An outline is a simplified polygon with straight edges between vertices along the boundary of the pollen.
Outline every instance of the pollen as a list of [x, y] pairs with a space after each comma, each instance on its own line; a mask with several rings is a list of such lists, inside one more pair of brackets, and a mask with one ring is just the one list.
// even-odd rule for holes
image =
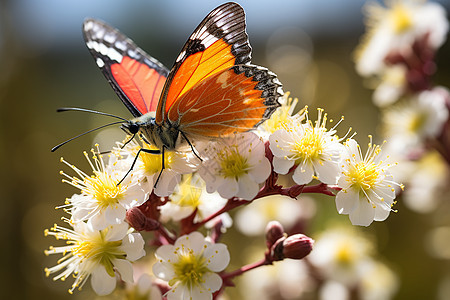
[[410, 14], [405, 6], [399, 3], [396, 3], [392, 8], [390, 12], [390, 17], [394, 31], [398, 34], [404, 33], [406, 31], [410, 29], [413, 24], [412, 18]]
[[184, 175], [184, 179], [178, 186], [178, 191], [171, 196], [171, 201], [175, 204], [185, 207], [198, 207], [201, 203], [200, 197], [201, 198], [202, 191], [197, 185], [197, 181], [193, 178], [191, 174]]
[[[160, 154], [142, 153], [140, 155], [140, 159], [143, 163], [142, 167], [147, 172], [145, 173], [152, 174], [158, 173], [160, 172], [163, 165], [162, 162], [162, 155]], [[169, 151], [165, 151], [164, 154], [164, 168], [169, 169], [173, 161], [174, 157], [174, 152]]]
[[315, 160], [319, 159], [323, 151], [323, 131], [320, 127], [319, 129], [312, 127], [314, 128], [306, 128], [304, 136], [300, 139], [295, 142], [293, 149], [296, 153], [298, 157], [297, 162], [298, 164], [306, 160], [308, 161]]
[[220, 162], [222, 175], [226, 178], [237, 178], [243, 175], [248, 173], [250, 166], [247, 158], [240, 154], [237, 146], [226, 148], [221, 152], [217, 154], [221, 158]]
[[378, 182], [379, 172], [379, 168], [376, 164], [369, 162], [369, 163], [363, 161], [356, 164], [346, 172], [349, 181], [356, 187], [358, 187], [363, 190], [368, 190], [372, 188]]
[[[298, 102], [298, 99], [289, 97], [290, 92], [286, 92], [283, 98], [282, 106], [279, 107], [272, 115], [269, 119], [264, 122], [261, 126], [266, 132], [272, 133], [280, 129], [288, 128], [292, 121], [292, 115], [296, 106]], [[305, 109], [304, 109], [298, 114], [302, 114]]]
[[206, 259], [202, 256], [197, 256], [189, 249], [183, 249], [186, 251], [181, 251], [177, 253], [179, 257], [179, 262], [173, 263], [173, 267], [175, 274], [174, 278], [170, 282], [169, 280], [169, 285], [172, 285], [177, 282], [182, 282], [183, 285], [189, 288], [205, 283], [203, 277], [205, 273], [210, 272], [208, 268]]
[[84, 178], [84, 184], [85, 186], [81, 192], [92, 195], [96, 199], [97, 203], [100, 207], [104, 208], [118, 204], [122, 197], [123, 193], [126, 189], [123, 185], [117, 185], [118, 181], [109, 174], [104, 172], [94, 171], [94, 176]]

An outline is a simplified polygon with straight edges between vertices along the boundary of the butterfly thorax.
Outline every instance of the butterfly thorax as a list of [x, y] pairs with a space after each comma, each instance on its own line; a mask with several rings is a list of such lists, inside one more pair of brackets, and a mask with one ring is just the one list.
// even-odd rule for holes
[[155, 146], [161, 150], [164, 148], [168, 150], [174, 150], [178, 146], [179, 142], [179, 135], [180, 131], [177, 127], [165, 122], [160, 125], [155, 122], [155, 118], [149, 114], [145, 114], [139, 117], [122, 124], [121, 128], [130, 135], [139, 134], [145, 143]]

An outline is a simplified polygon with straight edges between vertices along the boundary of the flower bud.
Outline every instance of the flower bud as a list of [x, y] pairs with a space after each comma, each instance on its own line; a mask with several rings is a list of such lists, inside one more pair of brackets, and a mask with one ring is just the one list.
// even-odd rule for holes
[[283, 249], [283, 254], [285, 258], [297, 259], [301, 259], [308, 255], [312, 251], [314, 240], [307, 236], [302, 234], [296, 234], [288, 237], [283, 243], [284, 248]]
[[139, 208], [135, 207], [130, 209], [129, 209], [126, 214], [126, 218], [131, 227], [135, 228], [138, 231], [149, 231], [156, 230], [159, 226], [159, 222], [153, 219], [147, 217]]
[[266, 228], [266, 232], [265, 234], [266, 240], [266, 244], [269, 249], [274, 245], [277, 240], [284, 236], [284, 229], [282, 225], [277, 221], [271, 221], [267, 224]]
[[307, 236], [302, 234], [296, 234], [286, 238], [282, 243], [277, 244], [275, 248], [273, 253], [274, 257], [274, 260], [281, 260], [285, 258], [297, 259], [301, 259], [308, 255], [312, 251], [313, 243], [314, 245], [314, 240]]

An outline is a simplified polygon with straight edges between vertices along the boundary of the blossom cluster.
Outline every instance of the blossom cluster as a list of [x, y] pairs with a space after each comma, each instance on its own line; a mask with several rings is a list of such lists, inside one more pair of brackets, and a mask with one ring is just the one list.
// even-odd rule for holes
[[[311, 253], [313, 240], [299, 232], [288, 234], [279, 226], [268, 226], [265, 255], [261, 261], [230, 272], [224, 272], [231, 259], [227, 245], [217, 242], [233, 222], [227, 212], [239, 206], [249, 206], [259, 199], [275, 195], [288, 196], [293, 201], [309, 193], [319, 193], [334, 197], [338, 214], [348, 214], [352, 224], [366, 226], [375, 221], [384, 221], [393, 209], [396, 187], [403, 187], [395, 181], [389, 169], [395, 165], [383, 151], [382, 146], [373, 144], [371, 138], [365, 154], [349, 131], [342, 137], [337, 136], [337, 127], [343, 119], [330, 128], [327, 113], [318, 108], [317, 120], [311, 121], [307, 106], [294, 114], [297, 101], [287, 96], [280, 99], [282, 106], [254, 132], [240, 133], [205, 143], [193, 141], [201, 161], [193, 151], [165, 151], [162, 171], [162, 155], [142, 152], [138, 149], [153, 147], [142, 141], [121, 142], [110, 152], [102, 154], [98, 145], [90, 153], [83, 153], [92, 169], [88, 174], [61, 158], [74, 175], [61, 171], [63, 181], [79, 190], [60, 206], [70, 217], [64, 218], [69, 228], [56, 225], [45, 233], [66, 241], [66, 246], [50, 247], [45, 254], [63, 254], [56, 266], [46, 269], [47, 275], [60, 272], [53, 278], [63, 280], [72, 275], [76, 278], [69, 292], [82, 287], [90, 276], [93, 291], [100, 295], [107, 295], [115, 289], [118, 279], [128, 284], [146, 282], [147, 288], [139, 288], [146, 293], [159, 292], [158, 296], [170, 299], [210, 299], [221, 293], [225, 287], [232, 285], [233, 278], [255, 268], [289, 258], [299, 260]], [[140, 232], [153, 232], [147, 247], [158, 247], [154, 253], [155, 263], [145, 273], [153, 272], [154, 277], [146, 276], [138, 280], [132, 264], [148, 252]], [[293, 184], [281, 184], [280, 177], [288, 178]], [[199, 231], [203, 227], [209, 230], [207, 236]]]
[[[440, 172], [438, 176], [424, 176], [429, 168], [439, 170], [449, 162], [450, 145], [448, 137], [448, 127], [450, 96], [448, 89], [433, 83], [433, 76], [437, 70], [435, 59], [437, 51], [445, 42], [449, 26], [445, 10], [440, 4], [426, 1], [400, 0], [396, 1], [386, 1], [386, 7], [373, 3], [366, 5], [367, 31], [356, 52], [356, 68], [360, 75], [371, 80], [374, 89], [373, 102], [382, 109], [382, 129], [385, 137], [389, 142], [389, 151], [404, 167], [398, 169], [397, 176], [412, 187], [416, 187], [416, 183], [420, 185], [405, 194], [405, 202], [410, 208], [420, 212], [428, 212], [437, 206], [436, 201], [439, 189], [446, 185], [447, 177], [446, 171]], [[419, 189], [423, 197], [416, 196]]]

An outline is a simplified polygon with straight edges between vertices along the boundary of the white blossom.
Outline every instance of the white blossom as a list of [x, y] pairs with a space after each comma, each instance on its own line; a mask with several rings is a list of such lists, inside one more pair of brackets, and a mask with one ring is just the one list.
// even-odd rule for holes
[[158, 248], [155, 254], [158, 261], [153, 265], [153, 272], [156, 277], [168, 282], [171, 288], [165, 295], [168, 300], [183, 299], [194, 299], [199, 300], [212, 299], [212, 294], [220, 288], [222, 284], [222, 278], [216, 273], [225, 269], [229, 263], [230, 259], [229, 253], [225, 244], [218, 243], [214, 244], [198, 232], [193, 232], [177, 239], [174, 245], [164, 245]]
[[369, 226], [373, 220], [378, 221], [382, 221], [386, 219], [392, 210], [395, 197], [395, 187], [401, 185], [395, 182], [388, 168], [396, 165], [389, 163], [388, 157], [383, 157], [381, 147], [370, 142], [366, 153], [363, 157], [360, 147], [354, 139], [349, 139], [344, 143], [345, 149], [341, 166], [342, 169], [338, 184], [341, 189], [336, 196], [336, 205], [337, 209], [340, 214], [348, 214], [353, 225]]
[[264, 144], [257, 135], [251, 132], [238, 134], [209, 143], [207, 147], [203, 150], [205, 159], [199, 169], [198, 173], [206, 183], [206, 190], [210, 193], [217, 191], [221, 197], [228, 199], [234, 196], [239, 197], [245, 200], [251, 200], [256, 196], [260, 189], [259, 184], [264, 182], [269, 177], [271, 170], [270, 162], [265, 156], [265, 148]]
[[98, 295], [106, 295], [112, 292], [116, 285], [116, 273], [120, 274], [120, 278], [124, 281], [129, 283], [133, 282], [133, 269], [131, 263], [145, 255], [143, 237], [138, 233], [128, 233], [129, 226], [125, 223], [109, 226], [102, 230], [94, 230], [84, 222], [73, 223], [73, 229], [70, 229], [56, 225], [49, 230], [46, 230], [46, 235], [53, 235], [56, 239], [60, 239], [66, 241], [66, 246], [55, 247], [51, 246], [45, 253], [46, 255], [55, 254], [63, 254], [62, 258], [58, 260], [58, 264], [53, 267], [44, 269], [48, 277], [51, 273], [60, 272], [53, 280], [64, 280], [73, 274], [75, 280], [68, 292], [72, 293], [77, 288], [81, 289], [85, 283], [89, 276], [91, 276], [91, 286]]
[[318, 109], [318, 118], [314, 125], [307, 117], [308, 113], [306, 109], [305, 113], [307, 121], [305, 123], [299, 122], [293, 122], [289, 128], [277, 130], [269, 138], [271, 151], [274, 155], [273, 161], [274, 171], [280, 174], [287, 174], [292, 167], [296, 166], [293, 176], [293, 180], [298, 184], [302, 185], [310, 182], [315, 178], [326, 184], [336, 184], [339, 176], [339, 167], [340, 155], [343, 148], [339, 138], [336, 135], [336, 131], [334, 127], [328, 131], [326, 127], [327, 115], [323, 113], [323, 109]]
[[125, 177], [126, 171], [122, 168], [116, 167], [116, 163], [106, 164], [102, 155], [92, 150], [92, 160], [85, 151], [84, 154], [92, 169], [93, 175], [88, 175], [75, 166], [68, 163], [63, 159], [60, 160], [70, 167], [79, 177], [70, 176], [61, 171], [61, 174], [67, 178], [62, 180], [81, 190], [81, 194], [75, 194], [66, 200], [66, 205], [62, 206], [72, 215], [72, 221], [77, 222], [86, 221], [94, 230], [101, 230], [113, 224], [119, 224], [123, 222], [125, 218], [126, 210], [142, 204], [147, 200], [149, 193], [144, 190], [135, 176], [132, 173]]
[[429, 45], [432, 49], [436, 49], [442, 45], [445, 40], [448, 29], [448, 23], [445, 10], [442, 6], [437, 3], [431, 2], [407, 0], [387, 1], [388, 7], [382, 7], [379, 3], [372, 2], [366, 6], [367, 20], [368, 31], [357, 51], [356, 63], [357, 71], [364, 76], [381, 74], [386, 65], [384, 61], [388, 54], [395, 52], [407, 55], [411, 51], [411, 47], [414, 42], [428, 34]]

